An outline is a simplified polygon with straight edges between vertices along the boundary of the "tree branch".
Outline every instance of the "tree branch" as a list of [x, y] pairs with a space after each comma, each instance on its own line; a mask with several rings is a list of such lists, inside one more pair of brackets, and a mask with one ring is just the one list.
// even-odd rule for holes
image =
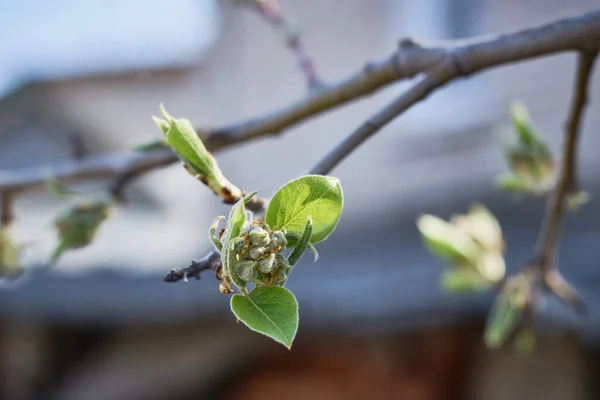
[[[325, 86], [309, 93], [305, 98], [294, 104], [256, 119], [229, 126], [213, 129], [202, 129], [198, 131], [209, 151], [216, 151], [268, 135], [278, 134], [326, 111], [366, 96], [393, 82], [414, 76], [439, 66], [451, 56], [455, 61], [455, 69], [462, 76], [491, 67], [560, 52], [577, 50], [597, 51], [600, 47], [600, 10], [509, 34], [442, 43], [424, 46], [409, 39], [402, 40], [396, 53], [384, 60], [369, 64], [356, 74], [336, 84]], [[64, 182], [71, 181], [129, 176], [128, 182], [135, 177], [178, 160], [169, 149], [144, 152], [122, 152], [84, 158], [78, 161], [63, 162], [52, 167], [53, 176]], [[45, 177], [44, 171], [39, 167], [0, 171], [0, 193], [8, 191], [16, 194], [41, 188]]]
[[[427, 97], [433, 91], [459, 77], [469, 75], [493, 67], [559, 51], [585, 49], [600, 49], [600, 25], [595, 27], [589, 26], [583, 30], [580, 24], [600, 23], [600, 10], [582, 16], [511, 34], [456, 43], [443, 48], [439, 47], [424, 47], [409, 39], [400, 42], [396, 72], [397, 76], [407, 77], [417, 74], [410, 67], [410, 54], [422, 54], [413, 58], [423, 63], [421, 67], [425, 67], [425, 61], [432, 62], [432, 66], [421, 80], [378, 113], [370, 118], [341, 142], [308, 172], [314, 174], [327, 174], [357, 147], [396, 117], [407, 110], [413, 105]], [[214, 144], [217, 137], [229, 135], [243, 141], [246, 134], [251, 136], [252, 131], [242, 130], [235, 134], [236, 129], [216, 131], [209, 139]], [[363, 73], [367, 74], [374, 68], [366, 68]], [[563, 32], [560, 38], [560, 45], [556, 32]], [[278, 118], [272, 118], [271, 123], [276, 122]], [[227, 141], [215, 142], [224, 145]], [[354, 82], [359, 82], [362, 78], [357, 78]], [[588, 34], [583, 32], [590, 28]]]
[[221, 266], [221, 259], [219, 254], [215, 251], [211, 251], [203, 258], [199, 260], [193, 260], [188, 268], [180, 269], [173, 269], [162, 279], [166, 282], [176, 282], [181, 280], [188, 281], [188, 279], [193, 277], [199, 280], [201, 272], [208, 270], [213, 270], [216, 275], [218, 270]]
[[581, 51], [578, 57], [576, 77], [574, 85], [574, 92], [567, 120], [565, 124], [565, 136], [558, 180], [554, 191], [549, 199], [545, 218], [539, 236], [534, 265], [540, 269], [547, 287], [562, 300], [576, 309], [583, 310], [583, 303], [574, 290], [559, 273], [555, 259], [557, 238], [559, 234], [567, 195], [575, 189], [576, 181], [576, 164], [577, 142], [579, 135], [580, 127], [588, 97], [588, 90], [591, 73], [598, 53]]
[[3, 193], [0, 199], [0, 226], [7, 226], [11, 224], [14, 220], [15, 216], [14, 215], [14, 196], [10, 193]]
[[486, 36], [467, 40], [451, 41], [427, 45], [417, 43], [410, 39], [400, 41], [399, 50], [385, 60], [367, 64], [362, 70], [350, 77], [336, 84], [326, 86], [319, 90], [310, 92], [305, 98], [292, 105], [259, 118], [213, 130], [207, 139], [213, 149], [240, 143], [270, 134], [274, 135], [331, 109], [366, 96], [393, 82], [413, 77], [439, 65], [451, 54], [460, 55], [460, 70], [472, 72], [505, 64], [565, 51], [584, 50], [594, 51], [600, 49], [600, 9], [586, 14], [554, 22], [538, 27], [498, 36]]
[[277, 0], [256, 0], [257, 7], [261, 15], [274, 27], [280, 29], [284, 33], [287, 45], [293, 53], [297, 60], [300, 68], [304, 75], [309, 89], [315, 89], [321, 86], [321, 84], [316, 73], [313, 61], [308, 54], [306, 50], [300, 34], [285, 18], [281, 11], [279, 1]]

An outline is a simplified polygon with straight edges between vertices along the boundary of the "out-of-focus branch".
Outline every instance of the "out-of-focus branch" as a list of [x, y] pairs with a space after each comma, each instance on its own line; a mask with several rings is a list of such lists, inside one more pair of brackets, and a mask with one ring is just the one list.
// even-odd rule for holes
[[[455, 65], [451, 68], [461, 76], [505, 64], [560, 52], [583, 50], [593, 52], [600, 49], [600, 10], [509, 34], [429, 45], [419, 44], [409, 39], [402, 40], [396, 53], [382, 61], [371, 63], [354, 75], [336, 84], [328, 85], [309, 93], [301, 100], [294, 104], [256, 119], [229, 126], [213, 129], [200, 129], [199, 133], [209, 151], [215, 151], [264, 136], [279, 133], [324, 112], [370, 94], [395, 81], [416, 76], [421, 73], [441, 66], [445, 60], [452, 59]], [[119, 177], [127, 182], [135, 177], [178, 160], [169, 149], [144, 152], [120, 152], [57, 164], [51, 168], [54, 176], [61, 181], [70, 181]], [[0, 193], [7, 192], [17, 194], [42, 187], [45, 176], [43, 168], [24, 168], [0, 171]], [[395, 107], [406, 102], [407, 93], [395, 102]], [[429, 85], [433, 78], [425, 78], [416, 85], [425, 86], [424, 81]], [[368, 131], [362, 128], [360, 135], [356, 135], [353, 140], [360, 139]], [[341, 150], [347, 152], [349, 142]]]
[[[112, 178], [124, 173], [136, 173], [141, 174], [161, 166], [177, 161], [175, 154], [169, 148], [144, 152], [128, 151], [86, 157], [80, 160], [60, 162], [50, 167], [53, 177], [64, 183], [100, 179]], [[15, 196], [28, 192], [43, 189], [44, 182], [47, 177], [48, 166], [38, 166], [0, 171], [0, 193], [10, 193]]]
[[7, 192], [8, 193], [3, 193], [0, 197], [0, 226], [7, 226], [11, 224], [15, 218], [14, 213], [14, 198], [12, 194]]
[[555, 257], [560, 226], [564, 212], [566, 196], [575, 189], [577, 172], [576, 167], [577, 142], [588, 96], [589, 81], [598, 52], [582, 52], [578, 55], [577, 69], [573, 96], [567, 120], [565, 124], [565, 139], [563, 147], [558, 180], [554, 191], [549, 199], [545, 217], [539, 237], [534, 264], [540, 269], [547, 287], [561, 299], [577, 310], [583, 310], [583, 303], [575, 291], [563, 278], [557, 268]]
[[316, 91], [309, 92], [307, 96], [294, 104], [258, 118], [233, 125], [212, 130], [207, 139], [211, 149], [244, 142], [270, 134], [278, 134], [289, 128], [331, 109], [369, 95], [393, 82], [413, 77], [440, 65], [451, 53], [459, 62], [459, 70], [473, 72], [510, 63], [560, 52], [586, 49], [593, 51], [600, 48], [600, 10], [537, 27], [499, 36], [485, 36], [472, 39], [429, 44], [419, 44], [409, 38], [400, 41], [399, 50], [385, 60], [369, 63], [355, 74], [336, 84], [327, 85]]
[[287, 44], [297, 60], [300, 68], [304, 75], [308, 86], [311, 89], [319, 88], [321, 85], [315, 69], [314, 63], [307, 51], [299, 31], [285, 18], [281, 11], [280, 5], [278, 0], [255, 0], [255, 4], [261, 15], [272, 25], [283, 32]]

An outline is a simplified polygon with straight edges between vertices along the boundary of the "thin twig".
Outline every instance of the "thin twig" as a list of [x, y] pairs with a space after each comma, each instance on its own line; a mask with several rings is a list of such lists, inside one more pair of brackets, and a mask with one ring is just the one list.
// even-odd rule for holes
[[576, 165], [577, 143], [580, 132], [580, 127], [588, 97], [589, 81], [598, 53], [581, 51], [578, 56], [577, 69], [573, 96], [567, 120], [565, 124], [565, 136], [558, 180], [554, 191], [549, 199], [546, 213], [539, 237], [534, 264], [541, 271], [546, 287], [560, 299], [577, 311], [586, 312], [585, 306], [581, 298], [574, 288], [564, 279], [557, 268], [556, 257], [557, 242], [565, 206], [565, 199], [575, 188], [577, 177]]
[[412, 106], [425, 98], [432, 92], [449, 82], [461, 73], [456, 67], [450, 56], [447, 61], [425, 75], [421, 80], [382, 110], [370, 118], [344, 139], [312, 168], [309, 172], [311, 174], [327, 174], [348, 155], [392, 120], [407, 110]]
[[221, 259], [219, 254], [215, 251], [211, 251], [203, 258], [199, 260], [193, 260], [188, 268], [180, 269], [173, 269], [162, 279], [166, 282], [177, 282], [184, 279], [185, 283], [190, 278], [200, 279], [200, 275], [203, 271], [210, 270], [214, 271], [216, 273], [221, 266]]
[[282, 14], [280, 5], [278, 0], [256, 0], [258, 9], [261, 15], [273, 26], [283, 31], [288, 46], [295, 56], [298, 62], [299, 66], [305, 77], [307, 84], [310, 89], [315, 89], [322, 86], [315, 70], [314, 62], [309, 55], [303, 42], [300, 34]]
[[565, 124], [565, 137], [558, 179], [555, 190], [549, 200], [545, 219], [541, 230], [536, 253], [539, 257], [538, 262], [544, 271], [556, 267], [554, 258], [557, 238], [560, 230], [560, 224], [564, 210], [566, 197], [576, 179], [576, 146], [580, 130], [580, 126], [588, 96], [589, 79], [598, 53], [581, 52], [578, 57], [577, 69], [573, 95], [568, 118]]
[[9, 192], [6, 192], [1, 194], [0, 201], [0, 226], [7, 226], [11, 224], [14, 220], [15, 216], [14, 211], [14, 198], [13, 194]]

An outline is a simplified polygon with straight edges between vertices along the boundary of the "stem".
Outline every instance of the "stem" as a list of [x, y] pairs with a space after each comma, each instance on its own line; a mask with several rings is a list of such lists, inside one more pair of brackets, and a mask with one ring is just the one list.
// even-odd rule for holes
[[581, 122], [588, 97], [588, 89], [590, 76], [598, 53], [579, 52], [574, 92], [567, 120], [565, 126], [565, 140], [557, 185], [549, 200], [545, 217], [540, 234], [536, 252], [538, 259], [539, 266], [545, 274], [555, 267], [555, 249], [565, 205], [565, 198], [574, 187], [576, 180], [576, 161], [577, 149], [576, 145], [578, 140]]

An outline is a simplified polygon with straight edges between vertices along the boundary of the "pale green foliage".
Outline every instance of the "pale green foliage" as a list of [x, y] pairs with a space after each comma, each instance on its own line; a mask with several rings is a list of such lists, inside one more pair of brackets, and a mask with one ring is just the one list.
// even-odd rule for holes
[[417, 226], [425, 244], [430, 251], [444, 259], [452, 268], [452, 272], [448, 272], [442, 275], [441, 284], [444, 289], [458, 292], [482, 290], [502, 280], [506, 269], [503, 256], [504, 246], [501, 228], [497, 220], [487, 208], [480, 204], [473, 204], [466, 215], [454, 215], [448, 223], [437, 216], [429, 215], [423, 215], [417, 221]]
[[[508, 192], [524, 193], [536, 195], [544, 195], [554, 188], [557, 178], [558, 169], [548, 145], [540, 134], [538, 134], [524, 104], [516, 101], [512, 106], [512, 125], [514, 136], [511, 141], [503, 144], [504, 155], [511, 172], [502, 173], [496, 180], [500, 188]], [[590, 197], [588, 193], [574, 191], [566, 196], [567, 209], [575, 211], [588, 202]]]
[[303, 234], [307, 218], [312, 215], [313, 221], [312, 236], [310, 242], [314, 244], [325, 240], [334, 230], [340, 218], [343, 205], [343, 194], [339, 179], [331, 177], [316, 175], [309, 175], [297, 179], [290, 182], [276, 192], [271, 201], [265, 219], [267, 224], [292, 233]]
[[[176, 119], [169, 115], [161, 104], [159, 108], [163, 119], [152, 116], [154, 121], [165, 137], [167, 143], [173, 150], [181, 161], [182, 161], [186, 171], [209, 187], [214, 192], [228, 201], [234, 198], [238, 198], [241, 194], [240, 190], [225, 178], [214, 157], [208, 151], [189, 120], [185, 119]], [[153, 147], [151, 144], [145, 147]], [[156, 147], [160, 144], [155, 143]]]
[[499, 348], [506, 340], [517, 328], [522, 315], [526, 308], [531, 298], [531, 282], [523, 272], [510, 277], [499, 294], [493, 306], [488, 318], [485, 330], [484, 337], [485, 343], [492, 348]]
[[100, 226], [108, 217], [112, 208], [112, 204], [109, 201], [89, 199], [79, 203], [61, 213], [55, 221], [55, 226], [59, 237], [59, 241], [51, 257], [50, 262], [55, 263], [67, 249], [78, 249], [89, 245], [93, 240]]

